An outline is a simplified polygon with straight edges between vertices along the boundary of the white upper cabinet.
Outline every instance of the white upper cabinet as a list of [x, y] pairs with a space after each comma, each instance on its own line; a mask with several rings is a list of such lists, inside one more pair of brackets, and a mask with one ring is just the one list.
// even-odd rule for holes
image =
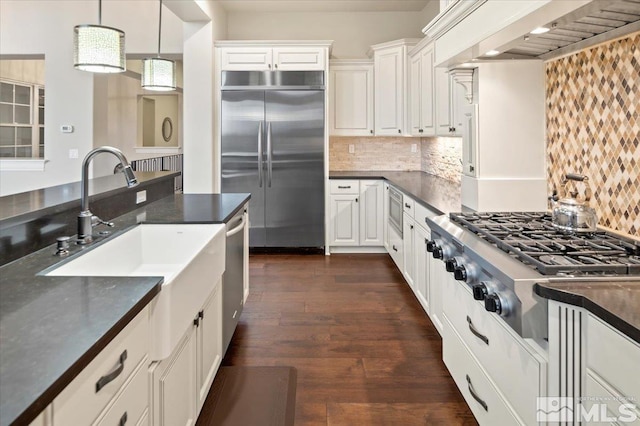
[[435, 101], [434, 84], [434, 56], [433, 43], [422, 47], [417, 47], [411, 52], [410, 57], [409, 88], [408, 92], [409, 102], [409, 113], [410, 133], [414, 136], [431, 136], [436, 135], [434, 105]]
[[330, 98], [329, 102], [330, 108], [330, 134], [340, 136], [371, 136], [374, 132], [374, 90], [373, 85], [374, 67], [372, 61], [343, 61], [337, 60], [330, 63]]
[[434, 68], [435, 80], [436, 130], [436, 135], [441, 136], [462, 136], [464, 113], [464, 108], [467, 103], [464, 97], [464, 89], [453, 81], [445, 68]]
[[408, 126], [406, 98], [406, 93], [408, 85], [408, 61], [407, 50], [416, 44], [418, 40], [410, 39], [405, 39], [372, 46], [374, 54], [374, 84], [375, 114], [375, 134], [381, 136], [396, 136], [410, 133]]
[[292, 42], [236, 41], [220, 41], [215, 44], [220, 50], [220, 71], [257, 71], [280, 70], [294, 71], [325, 70], [327, 65], [328, 51], [332, 42], [301, 42], [297, 44]]

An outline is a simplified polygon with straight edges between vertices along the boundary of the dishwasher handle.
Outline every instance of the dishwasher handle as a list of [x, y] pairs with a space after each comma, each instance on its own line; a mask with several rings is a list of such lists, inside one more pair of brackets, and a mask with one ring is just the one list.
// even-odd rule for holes
[[227, 238], [232, 236], [236, 234], [244, 229], [246, 224], [245, 216], [247, 215], [243, 214], [240, 218], [239, 225], [238, 225], [234, 228], [226, 232], [226, 236]]

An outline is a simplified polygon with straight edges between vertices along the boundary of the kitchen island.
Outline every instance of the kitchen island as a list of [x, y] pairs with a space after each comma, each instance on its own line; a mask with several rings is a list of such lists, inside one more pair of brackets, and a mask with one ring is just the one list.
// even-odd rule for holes
[[57, 264], [74, 258], [129, 230], [139, 224], [222, 224], [230, 220], [249, 200], [250, 194], [209, 194], [185, 195], [175, 194], [146, 205], [112, 220], [114, 225], [109, 236], [99, 236], [91, 246], [72, 246], [67, 257], [55, 257], [56, 246], [50, 246], [12, 262], [0, 268], [0, 425], [29, 423], [60, 393], [162, 289], [163, 277], [81, 277], [43, 276], [41, 272]]

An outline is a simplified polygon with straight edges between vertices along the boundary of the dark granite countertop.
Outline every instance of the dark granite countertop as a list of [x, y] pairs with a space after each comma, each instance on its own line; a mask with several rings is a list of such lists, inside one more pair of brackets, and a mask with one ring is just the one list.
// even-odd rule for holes
[[391, 184], [412, 197], [425, 206], [434, 210], [441, 214], [447, 214], [451, 212], [458, 212], [463, 210], [461, 203], [461, 193], [460, 184], [420, 171], [333, 171], [329, 172], [329, 179], [385, 179]]
[[535, 284], [534, 289], [535, 293], [545, 298], [584, 308], [593, 314], [640, 344], [640, 281], [576, 281], [574, 282], [557, 282], [541, 284]]
[[[8, 264], [0, 268], [0, 425], [4, 426], [12, 423], [29, 424], [55, 397], [153, 298], [161, 289], [162, 277], [69, 277], [36, 275], [41, 271], [59, 262], [72, 258], [110, 238], [96, 238], [96, 242], [88, 247], [72, 246], [70, 256], [63, 259], [53, 256], [55, 246], [50, 246]], [[180, 195], [176, 194], [146, 205], [113, 220], [112, 236], [118, 235], [141, 223], [226, 223], [249, 199], [251, 194], [214, 194]]]
[[[59, 211], [65, 210], [76, 205], [80, 210], [80, 181], [67, 184], [59, 185], [0, 197], [0, 226], [8, 226], [12, 224], [27, 221], [35, 217], [39, 217]], [[92, 201], [111, 196], [119, 192], [129, 191], [122, 175], [118, 174], [96, 178], [89, 181], [89, 191], [90, 201]], [[135, 171], [139, 185], [135, 188], [139, 190], [144, 189], [146, 183], [160, 179], [170, 179], [180, 175], [180, 172], [172, 171], [165, 171], [147, 172]]]

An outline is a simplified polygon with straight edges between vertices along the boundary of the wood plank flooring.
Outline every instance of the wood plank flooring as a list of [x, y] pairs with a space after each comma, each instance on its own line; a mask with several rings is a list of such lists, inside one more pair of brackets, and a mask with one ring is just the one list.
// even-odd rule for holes
[[473, 425], [477, 424], [450, 376], [441, 358], [441, 338], [388, 255], [251, 255], [250, 260], [250, 277], [251, 293], [222, 365], [273, 366], [294, 366], [298, 373], [296, 411], [296, 425]]

